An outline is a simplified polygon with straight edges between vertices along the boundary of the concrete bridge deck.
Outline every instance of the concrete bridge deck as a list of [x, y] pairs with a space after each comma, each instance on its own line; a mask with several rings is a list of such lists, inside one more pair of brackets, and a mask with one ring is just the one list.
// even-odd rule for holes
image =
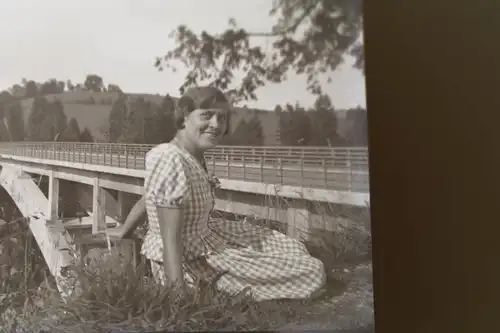
[[[288, 185], [309, 188], [317, 188], [368, 193], [369, 189], [369, 176], [367, 160], [367, 156], [351, 154], [339, 155], [333, 150], [322, 154], [312, 155], [301, 152], [303, 159], [298, 153], [292, 154], [289, 150], [287, 155], [274, 154], [264, 151], [259, 156], [253, 149], [248, 148], [246, 153], [241, 153], [237, 155], [214, 153], [206, 155], [207, 169], [219, 178], [239, 180], [269, 184]], [[31, 144], [24, 143], [12, 145], [6, 144], [0, 145], [0, 155], [8, 158], [13, 156], [34, 158], [46, 160], [63, 161], [76, 163], [118, 167], [122, 168], [144, 170], [146, 149], [139, 150], [133, 145], [119, 145], [81, 144], [75, 144], [68, 146], [59, 143]]]

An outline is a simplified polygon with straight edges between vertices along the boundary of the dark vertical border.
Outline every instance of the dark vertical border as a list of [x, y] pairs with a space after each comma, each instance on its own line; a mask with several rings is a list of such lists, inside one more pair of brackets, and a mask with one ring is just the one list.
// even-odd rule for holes
[[365, 38], [371, 174], [371, 203], [374, 250], [376, 332], [500, 332], [500, 231], [500, 51], [500, 1], [483, 1], [437, 0], [431, 1], [365, 0]]

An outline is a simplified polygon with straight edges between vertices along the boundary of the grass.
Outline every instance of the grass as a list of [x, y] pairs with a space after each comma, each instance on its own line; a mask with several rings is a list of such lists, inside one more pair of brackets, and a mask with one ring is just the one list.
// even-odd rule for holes
[[[357, 266], [370, 263], [371, 249], [371, 239], [369, 235], [369, 213], [365, 211], [350, 218], [355, 221], [332, 232], [313, 231], [306, 243], [310, 253], [323, 261], [328, 274], [328, 293], [318, 300], [310, 301], [291, 301], [287, 300], [256, 302], [243, 296], [230, 297], [217, 291], [213, 286], [200, 284], [182, 299], [175, 290], [156, 284], [151, 277], [146, 263], [141, 263], [136, 268], [124, 260], [122, 254], [116, 251], [95, 260], [85, 267], [75, 267], [73, 273], [78, 283], [78, 291], [64, 302], [60, 297], [34, 242], [30, 241], [29, 231], [22, 223], [11, 230], [4, 230], [6, 237], [0, 239], [0, 244], [6, 241], [4, 248], [9, 247], [17, 249], [8, 256], [11, 266], [20, 263], [29, 269], [18, 268], [18, 272], [0, 288], [0, 320], [6, 328], [18, 325], [33, 332], [66, 332], [141, 331], [164, 330], [173, 331], [278, 330], [286, 327], [319, 328], [310, 324], [321, 322], [327, 328], [366, 324], [367, 319], [362, 323], [355, 323], [363, 295], [358, 295], [357, 282], [353, 284], [353, 279], [364, 279], [371, 274], [369, 269], [360, 277], [355, 274]], [[246, 218], [249, 222], [273, 227], [271, 219]], [[287, 206], [287, 201], [281, 201], [280, 205]], [[17, 243], [11, 239], [18, 239]]]

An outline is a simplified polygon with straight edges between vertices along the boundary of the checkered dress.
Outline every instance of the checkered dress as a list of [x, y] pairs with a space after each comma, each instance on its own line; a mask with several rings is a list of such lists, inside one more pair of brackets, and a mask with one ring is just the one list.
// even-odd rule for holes
[[183, 211], [183, 240], [184, 244], [183, 265], [187, 280], [202, 279], [209, 283], [214, 282], [219, 290], [232, 294], [247, 290], [256, 300], [309, 298], [324, 286], [326, 276], [322, 262], [310, 256], [303, 244], [279, 232], [244, 222], [209, 218], [214, 205], [214, 194], [206, 168], [184, 149], [174, 143], [157, 145], [146, 155], [146, 169], [149, 173], [145, 180], [145, 197], [149, 226], [141, 251], [151, 262], [153, 274], [158, 282], [164, 283], [165, 279], [162, 261], [163, 244], [160, 231], [157, 207], [181, 207]]

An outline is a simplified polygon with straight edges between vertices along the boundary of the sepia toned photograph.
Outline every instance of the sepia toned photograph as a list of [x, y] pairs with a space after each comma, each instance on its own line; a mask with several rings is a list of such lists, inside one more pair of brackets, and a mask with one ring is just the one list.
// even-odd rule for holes
[[121, 1], [6, 0], [1, 4], [0, 152], [0, 329], [9, 332], [120, 332], [261, 331], [326, 330], [334, 332], [374, 332], [374, 313], [367, 117], [365, 85], [362, 0], [172, 1], [161, 0]]

